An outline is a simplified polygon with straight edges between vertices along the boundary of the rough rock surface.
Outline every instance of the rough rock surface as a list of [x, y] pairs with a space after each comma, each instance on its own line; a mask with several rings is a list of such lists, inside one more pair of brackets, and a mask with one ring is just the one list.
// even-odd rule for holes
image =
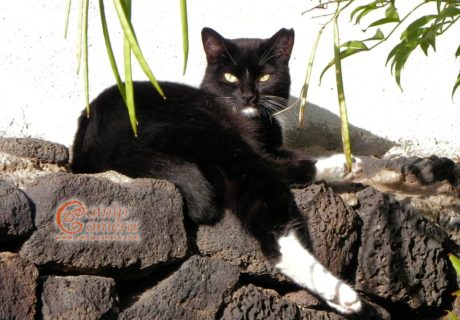
[[427, 313], [445, 304], [448, 299], [454, 274], [447, 258], [447, 253], [443, 246], [447, 238], [446, 233], [420, 215], [412, 208], [397, 201], [391, 196], [378, 192], [370, 187], [358, 193], [360, 205], [358, 212], [363, 221], [361, 245], [358, 258], [358, 267], [356, 279], [356, 288], [370, 294], [392, 302], [386, 307], [391, 308], [393, 312], [406, 312], [422, 310]]
[[51, 163], [59, 165], [65, 165], [69, 160], [69, 150], [63, 145], [59, 144], [32, 138], [0, 138], [0, 152], [6, 153], [20, 157], [36, 159], [45, 163]]
[[48, 276], [43, 279], [41, 298], [41, 303], [42, 307], [41, 314], [43, 320], [74, 319], [96, 320], [103, 319], [109, 319], [109, 317], [115, 315], [117, 298], [115, 289], [116, 285], [114, 280], [110, 278], [82, 275], [84, 276], [70, 276], [66, 277], [58, 276]]
[[254, 276], [269, 277], [286, 281], [287, 279], [274, 268], [265, 258], [256, 239], [249, 234], [241, 225], [239, 221], [233, 213], [227, 211], [224, 215], [223, 219], [216, 224], [211, 226], [207, 225], [200, 225], [197, 232], [196, 242], [199, 252], [203, 255], [216, 257], [240, 268], [242, 272]]
[[20, 254], [42, 268], [72, 270], [102, 274], [107, 271], [122, 271], [123, 275], [141, 275], [137, 271], [178, 261], [185, 256], [187, 249], [187, 239], [183, 223], [182, 199], [178, 191], [170, 182], [147, 179], [130, 179], [115, 173], [98, 176], [57, 173], [37, 178], [25, 190], [36, 206], [35, 223], [37, 229], [21, 248]]
[[295, 304], [282, 297], [275, 290], [259, 288], [251, 284], [247, 286], [243, 286], [233, 293], [231, 300], [226, 306], [221, 319], [225, 320], [240, 319], [258, 319], [262, 320], [269, 319], [300, 319], [300, 310]]
[[32, 264], [25, 261], [16, 254], [8, 252], [0, 252], [0, 319], [34, 320], [36, 309], [36, 295], [38, 272], [37, 268]]
[[119, 320], [138, 319], [160, 319], [165, 320], [188, 319], [200, 320], [201, 319], [215, 319], [216, 316], [223, 302], [227, 299], [232, 289], [238, 281], [240, 273], [238, 268], [220, 260], [206, 257], [193, 256], [186, 262], [174, 274], [143, 294], [137, 302], [120, 314]]
[[[305, 189], [293, 190], [296, 201], [307, 224], [312, 251], [321, 262], [337, 275], [352, 280], [353, 260], [357, 255], [359, 236], [358, 232], [360, 223], [357, 214], [346, 206], [338, 195], [323, 185], [313, 185]], [[241, 268], [242, 272], [255, 276], [270, 277], [279, 280], [285, 281], [286, 277], [278, 272], [264, 257], [256, 240], [246, 232], [237, 219], [232, 213], [226, 212], [223, 219], [214, 226], [199, 226], [196, 243], [201, 255], [217, 257]]]
[[0, 243], [5, 242], [10, 242], [26, 236], [32, 232], [33, 228], [32, 210], [29, 202], [24, 192], [15, 187], [10, 183], [6, 181], [0, 180]]
[[357, 214], [351, 209], [345, 205], [342, 199], [329, 188], [322, 184], [317, 185], [312, 185], [304, 189], [293, 190], [298, 207], [300, 208], [306, 221], [309, 240], [311, 244], [310, 249], [318, 260], [334, 274], [344, 279], [354, 282], [354, 273], [356, 265], [356, 259], [359, 243], [359, 231], [361, 222]]

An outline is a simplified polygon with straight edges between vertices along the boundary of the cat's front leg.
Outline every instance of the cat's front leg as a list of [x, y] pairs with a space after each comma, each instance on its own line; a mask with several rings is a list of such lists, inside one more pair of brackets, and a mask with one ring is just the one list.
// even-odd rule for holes
[[344, 314], [358, 313], [362, 308], [362, 303], [358, 294], [354, 289], [345, 282], [332, 275], [309, 251], [305, 249], [293, 230], [286, 235], [279, 238], [278, 242], [280, 258], [276, 266], [279, 270], [290, 278], [296, 283], [301, 286], [307, 288], [321, 297], [334, 309]]
[[352, 170], [349, 172], [345, 157], [343, 154], [336, 154], [331, 156], [323, 158], [319, 158], [315, 164], [316, 170], [315, 181], [334, 182], [345, 182], [349, 181], [362, 172], [363, 168], [363, 162], [360, 158], [356, 157], [352, 157]]

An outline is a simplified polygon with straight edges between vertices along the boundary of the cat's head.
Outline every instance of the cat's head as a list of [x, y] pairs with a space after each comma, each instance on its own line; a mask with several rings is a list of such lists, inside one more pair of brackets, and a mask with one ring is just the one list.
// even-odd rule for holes
[[216, 96], [220, 103], [251, 118], [261, 117], [266, 118], [286, 107], [290, 88], [289, 61], [294, 41], [294, 30], [281, 29], [269, 39], [226, 39], [210, 28], [203, 28], [202, 33], [202, 40], [208, 63], [201, 86], [206, 91]]

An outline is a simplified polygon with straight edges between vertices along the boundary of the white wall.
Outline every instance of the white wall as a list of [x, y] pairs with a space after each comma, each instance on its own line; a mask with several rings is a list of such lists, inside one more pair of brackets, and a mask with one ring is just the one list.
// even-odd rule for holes
[[[78, 1], [73, 0], [68, 40], [63, 39], [65, 1], [47, 1], [20, 0], [0, 2], [0, 136], [34, 136], [70, 145], [76, 128], [76, 119], [84, 105], [82, 78], [76, 75], [76, 21]], [[391, 43], [385, 44], [373, 52], [355, 56], [344, 62], [345, 86], [350, 122], [355, 126], [371, 132], [376, 135], [401, 144], [409, 153], [424, 154], [434, 153], [453, 157], [460, 154], [460, 89], [453, 103], [450, 97], [452, 87], [460, 68], [460, 64], [453, 58], [458, 42], [458, 26], [454, 26], [437, 44], [438, 53], [426, 57], [419, 51], [407, 65], [402, 76], [404, 92], [400, 91], [385, 64], [386, 55], [392, 47]], [[203, 74], [205, 62], [200, 41], [200, 29], [205, 26], [212, 27], [227, 37], [269, 37], [281, 27], [295, 28], [296, 43], [291, 62], [292, 96], [298, 96], [302, 85], [310, 50], [322, 19], [311, 19], [311, 15], [302, 16], [301, 12], [313, 6], [317, 1], [292, 0], [286, 1], [244, 0], [223, 1], [189, 0], [189, 26], [191, 46], [188, 73], [182, 77], [182, 43], [178, 1], [158, 1], [136, 0], [134, 4], [133, 21], [142, 48], [157, 78], [198, 85]], [[103, 89], [114, 82], [103, 42], [96, 1], [90, 1], [90, 93], [92, 99]], [[337, 114], [338, 110], [333, 71], [327, 73], [320, 87], [317, 82], [320, 70], [330, 60], [332, 52], [332, 30], [328, 29], [320, 46], [310, 96], [311, 103]], [[105, 1], [110, 22], [110, 29], [119, 63], [122, 57], [121, 35], [117, 23], [112, 1]], [[341, 40], [363, 37], [361, 31], [345, 30]], [[312, 120], [333, 127], [319, 115]], [[144, 75], [136, 68], [135, 79], [145, 79]]]

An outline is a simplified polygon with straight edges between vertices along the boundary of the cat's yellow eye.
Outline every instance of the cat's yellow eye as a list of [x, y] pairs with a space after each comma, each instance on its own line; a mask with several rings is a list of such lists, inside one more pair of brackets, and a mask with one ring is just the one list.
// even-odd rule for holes
[[235, 83], [239, 81], [239, 79], [237, 77], [230, 73], [224, 73], [224, 76], [225, 80], [229, 82], [230, 83]]
[[271, 76], [270, 74], [265, 74], [263, 75], [259, 78], [260, 83], [261, 82], [265, 82], [269, 80], [270, 80]]

